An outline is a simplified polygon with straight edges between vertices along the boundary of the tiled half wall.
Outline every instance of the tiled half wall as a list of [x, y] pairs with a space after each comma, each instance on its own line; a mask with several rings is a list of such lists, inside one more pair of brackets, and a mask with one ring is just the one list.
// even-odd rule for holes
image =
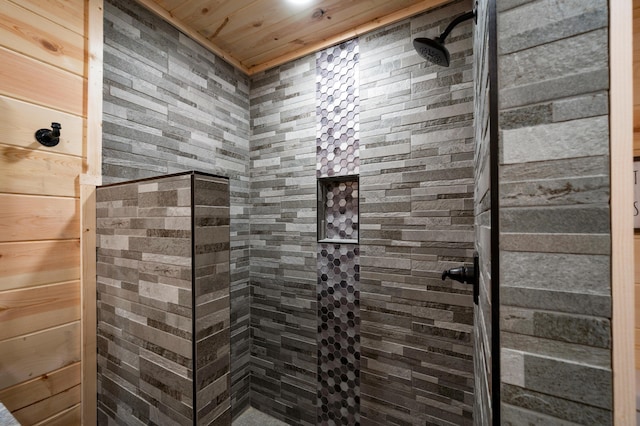
[[229, 225], [229, 187], [227, 179], [196, 173], [186, 173], [158, 178], [99, 187], [97, 193], [98, 386], [98, 424], [108, 424], [231, 424], [230, 386]]

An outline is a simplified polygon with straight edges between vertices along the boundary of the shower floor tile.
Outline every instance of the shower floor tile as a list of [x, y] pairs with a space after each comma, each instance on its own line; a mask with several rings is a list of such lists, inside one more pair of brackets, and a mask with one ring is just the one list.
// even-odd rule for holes
[[232, 426], [288, 426], [288, 424], [277, 419], [267, 414], [263, 413], [252, 407], [251, 407], [244, 411], [234, 422], [233, 420]]

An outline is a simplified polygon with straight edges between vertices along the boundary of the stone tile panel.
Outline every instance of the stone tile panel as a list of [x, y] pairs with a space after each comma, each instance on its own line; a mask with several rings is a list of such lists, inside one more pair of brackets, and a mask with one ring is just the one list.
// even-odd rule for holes
[[414, 37], [439, 35], [454, 16], [473, 8], [469, 2], [459, 1], [363, 36], [360, 40], [361, 130], [360, 202], [361, 320], [361, 417], [364, 424], [472, 424], [473, 390], [473, 348], [470, 337], [473, 329], [473, 311], [470, 287], [440, 280], [442, 270], [471, 261], [474, 237], [473, 211], [474, 181], [473, 84], [472, 25], [460, 24], [446, 41], [452, 55], [451, 68], [444, 68], [426, 63], [415, 52], [409, 41]]
[[[98, 252], [97, 278], [98, 296], [98, 404], [100, 424], [139, 422], [143, 424], [208, 424], [230, 416], [229, 223], [228, 180], [199, 176], [190, 173], [105, 187], [97, 189]], [[206, 203], [207, 199], [224, 203], [210, 209]], [[198, 188], [206, 192], [205, 196], [191, 196]], [[191, 203], [192, 199], [197, 201], [197, 213]]]
[[316, 159], [315, 57], [311, 55], [253, 76], [251, 80], [251, 201], [252, 205], [251, 276], [251, 323], [252, 327], [251, 366], [251, 401], [255, 408], [290, 424], [315, 425], [317, 418], [317, 382], [316, 219], [317, 214]]
[[[521, 422], [611, 424], [610, 253], [608, 86], [608, 20], [606, 2], [599, 0], [581, 2], [519, 1], [499, 12], [499, 63], [501, 147], [501, 208], [501, 296], [503, 353], [517, 354], [521, 368], [518, 374], [503, 370], [503, 423]], [[576, 273], [585, 274], [580, 282], [571, 279]], [[574, 135], [577, 126], [585, 131]], [[534, 19], [520, 20], [524, 14]], [[580, 140], [580, 149], [572, 145]]]
[[232, 366], [234, 413], [239, 414], [249, 403], [249, 370], [250, 348], [249, 311], [249, 211], [249, 78], [137, 3], [120, 0], [107, 0], [105, 4], [105, 19], [103, 129], [103, 180], [105, 184], [192, 170], [230, 177], [231, 278]]

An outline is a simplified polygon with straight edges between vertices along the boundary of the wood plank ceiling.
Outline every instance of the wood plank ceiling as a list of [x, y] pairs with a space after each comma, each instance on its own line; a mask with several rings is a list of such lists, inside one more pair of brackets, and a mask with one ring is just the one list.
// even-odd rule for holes
[[223, 58], [250, 75], [270, 68], [362, 34], [446, 3], [451, 0], [155, 0], [137, 0], [142, 4]]

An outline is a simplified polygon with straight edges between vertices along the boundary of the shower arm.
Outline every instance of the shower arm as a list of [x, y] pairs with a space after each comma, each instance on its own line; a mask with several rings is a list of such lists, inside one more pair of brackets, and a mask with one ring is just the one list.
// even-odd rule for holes
[[460, 23], [475, 17], [475, 11], [470, 11], [459, 16], [452, 21], [438, 38], [439, 42], [444, 44], [444, 41], [449, 34], [454, 28], [456, 26]]

